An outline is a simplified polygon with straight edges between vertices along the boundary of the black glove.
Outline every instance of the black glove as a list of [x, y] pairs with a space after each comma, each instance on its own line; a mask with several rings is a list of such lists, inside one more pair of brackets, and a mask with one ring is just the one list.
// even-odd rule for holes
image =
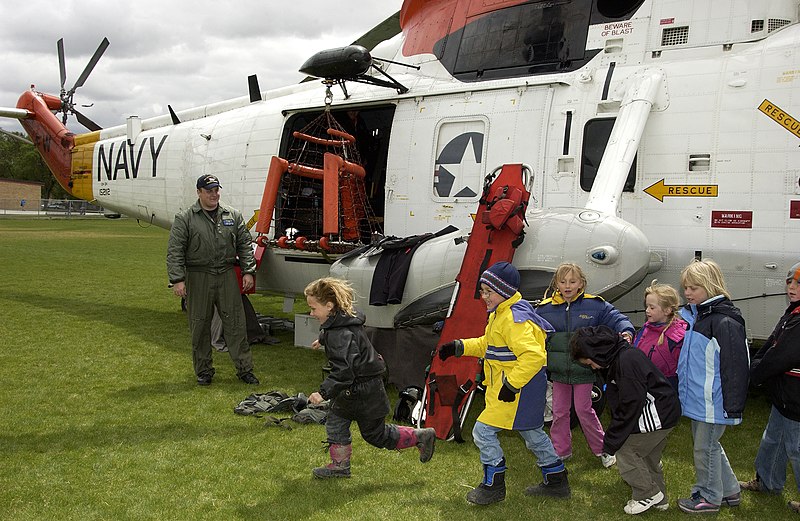
[[505, 402], [513, 402], [516, 396], [516, 392], [514, 391], [505, 383], [502, 385], [498, 394], [498, 400]]
[[450, 357], [455, 355], [456, 353], [457, 340], [453, 340], [455, 341], [450, 341], [440, 346], [438, 354], [441, 361], [443, 361]]

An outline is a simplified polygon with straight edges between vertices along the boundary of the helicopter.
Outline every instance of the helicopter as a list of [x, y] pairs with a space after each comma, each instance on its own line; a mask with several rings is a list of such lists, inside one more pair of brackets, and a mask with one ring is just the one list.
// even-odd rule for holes
[[[784, 269], [797, 261], [800, 235], [800, 1], [781, 0], [684, 3], [659, 0], [497, 0], [405, 0], [400, 11], [350, 45], [318, 51], [300, 69], [310, 80], [262, 92], [255, 76], [249, 76], [246, 96], [145, 119], [132, 116], [120, 125], [102, 129], [76, 108], [73, 97], [109, 45], [105, 39], [73, 86], [67, 89], [62, 44], [58, 44], [61, 86], [58, 96], [27, 89], [13, 108], [0, 108], [0, 116], [17, 118], [59, 182], [71, 195], [166, 229], [176, 214], [196, 201], [194, 179], [203, 173], [218, 176], [226, 202], [243, 211], [258, 246], [257, 292], [294, 298], [310, 280], [330, 274], [349, 279], [360, 296], [370, 294], [384, 239], [426, 236], [409, 261], [402, 293], [393, 301], [364, 305], [368, 327], [391, 330], [426, 326], [447, 316], [468, 237], [488, 177], [504, 165], [522, 163], [532, 198], [525, 214], [526, 236], [512, 258], [521, 274], [521, 294], [530, 301], [541, 298], [560, 262], [578, 262], [588, 276], [588, 291], [602, 296], [641, 323], [644, 288], [654, 279], [679, 287], [679, 272], [695, 258], [712, 258], [721, 265], [734, 301], [743, 310], [750, 338], [766, 338], [785, 307]], [[74, 115], [90, 132], [76, 135], [66, 127], [67, 115]]]

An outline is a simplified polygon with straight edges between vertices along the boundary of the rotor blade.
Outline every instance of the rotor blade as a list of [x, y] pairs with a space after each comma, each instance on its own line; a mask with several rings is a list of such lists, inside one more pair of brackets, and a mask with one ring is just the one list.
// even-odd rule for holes
[[109, 45], [109, 40], [105, 36], [103, 40], [100, 44], [79, 78], [70, 90], [69, 93], [74, 93], [76, 89], [82, 86], [106, 49]]
[[58, 58], [59, 62], [60, 74], [60, 83], [61, 91], [65, 90], [64, 89], [66, 79], [65, 56], [64, 52], [63, 37], [57, 41]]
[[[351, 45], [359, 45], [370, 51], [382, 42], [387, 40], [395, 36], [401, 32], [400, 21], [400, 11], [391, 15], [354, 41]], [[308, 76], [299, 82], [302, 83], [314, 80], [318, 78], [312, 76]]]
[[33, 145], [33, 142], [26, 138], [18, 134], [6, 131], [2, 129], [0, 129], [0, 133], [4, 134], [10, 137], [25, 143], [28, 144]]
[[401, 15], [399, 11], [390, 16], [353, 42], [352, 45], [360, 45], [371, 51], [376, 46], [380, 43], [395, 36], [401, 32], [399, 19]]
[[91, 131], [98, 131], [102, 129], [102, 127], [98, 125], [86, 116], [77, 110], [73, 109], [74, 114], [75, 114], [78, 121], [80, 123], [85, 127]]

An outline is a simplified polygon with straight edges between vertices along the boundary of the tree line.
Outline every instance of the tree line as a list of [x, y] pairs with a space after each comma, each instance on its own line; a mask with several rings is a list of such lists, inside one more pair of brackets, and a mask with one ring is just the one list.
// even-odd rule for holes
[[[0, 178], [24, 181], [34, 181], [43, 183], [42, 199], [65, 199], [70, 198], [66, 191], [60, 186], [51, 173], [39, 153], [33, 145], [14, 138], [0, 131]], [[27, 138], [24, 134], [17, 132], [10, 133], [20, 137]]]

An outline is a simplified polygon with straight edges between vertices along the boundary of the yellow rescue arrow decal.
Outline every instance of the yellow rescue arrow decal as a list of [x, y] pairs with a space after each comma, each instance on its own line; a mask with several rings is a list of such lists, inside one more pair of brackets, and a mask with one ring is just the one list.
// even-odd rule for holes
[[758, 109], [763, 113], [800, 139], [800, 121], [790, 115], [766, 99], [759, 105]]
[[253, 216], [249, 220], [246, 225], [248, 229], [251, 229], [253, 225], [257, 222], [260, 211], [259, 209], [256, 209]]
[[666, 185], [663, 178], [654, 184], [644, 189], [644, 192], [662, 202], [665, 196], [690, 197], [718, 197], [718, 185]]

